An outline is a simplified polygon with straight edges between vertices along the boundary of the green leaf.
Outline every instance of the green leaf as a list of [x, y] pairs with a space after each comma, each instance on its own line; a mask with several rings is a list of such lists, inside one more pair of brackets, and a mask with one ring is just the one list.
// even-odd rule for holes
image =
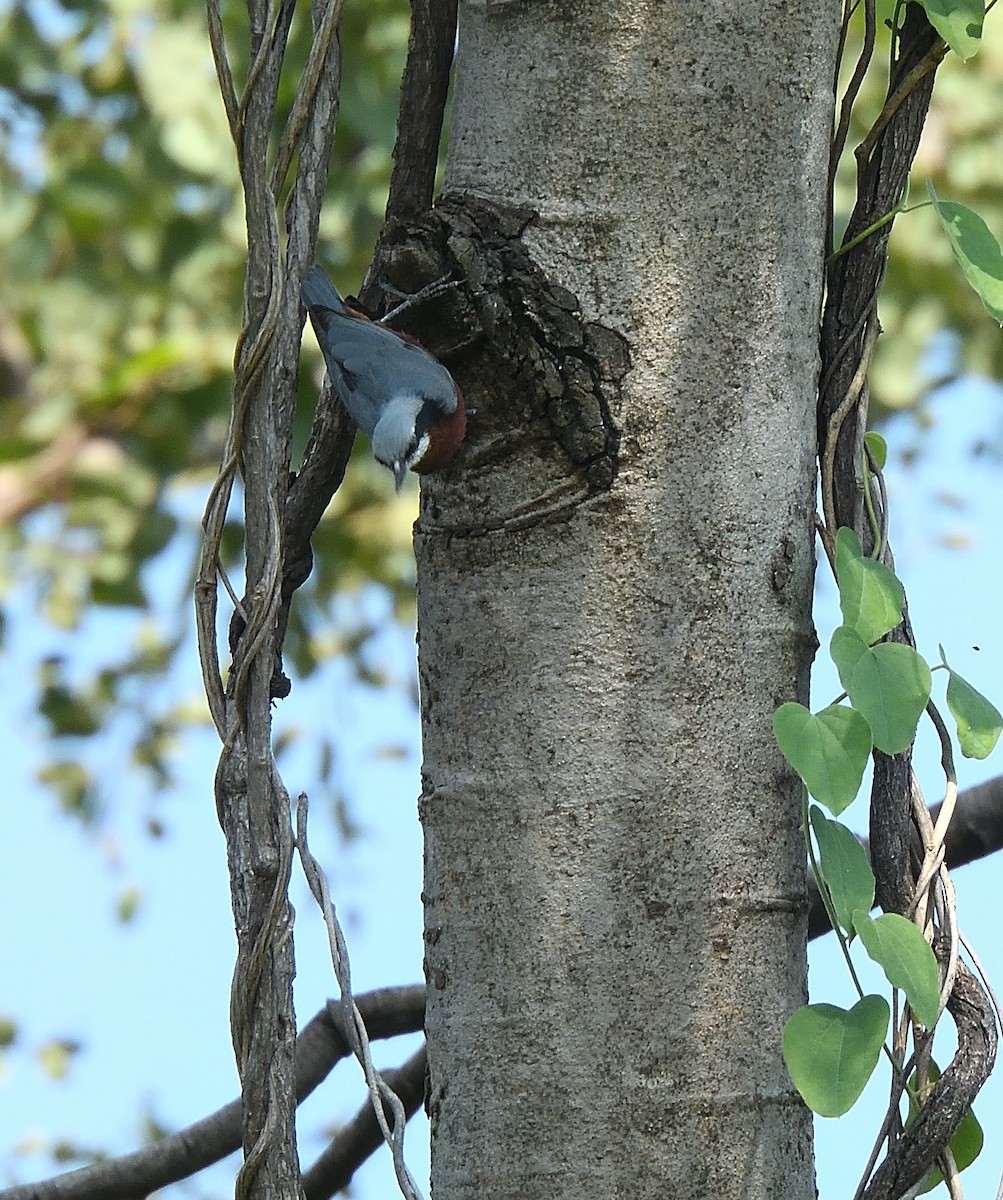
[[45, 1073], [53, 1080], [62, 1080], [67, 1076], [75, 1056], [81, 1049], [80, 1043], [68, 1038], [54, 1038], [38, 1047], [35, 1052], [36, 1058]]
[[830, 641], [830, 656], [836, 666], [843, 689], [849, 694], [849, 682], [858, 663], [868, 650], [868, 646], [854, 629], [844, 625], [835, 630]]
[[903, 587], [892, 571], [879, 562], [866, 557], [845, 558], [841, 568], [837, 557], [837, 575], [840, 597], [840, 606], [845, 625], [855, 630], [866, 644], [872, 644], [901, 623], [905, 596]]
[[37, 773], [38, 780], [52, 788], [56, 793], [65, 812], [80, 817], [86, 824], [94, 821], [99, 811], [98, 793], [90, 774], [81, 764], [73, 762], [54, 762], [39, 769]]
[[865, 444], [873, 457], [877, 470], [883, 470], [887, 461], [887, 443], [881, 434], [874, 431], [867, 431], [864, 436]]
[[890, 984], [904, 991], [917, 1018], [930, 1029], [935, 1024], [938, 1011], [940, 987], [938, 967], [932, 950], [917, 927], [899, 914], [886, 914], [872, 920], [862, 909], [853, 916], [853, 925], [869, 956], [881, 966]]
[[968, 59], [977, 52], [982, 35], [984, 11], [982, 0], [920, 0], [930, 22], [940, 36], [961, 59]]
[[853, 915], [858, 911], [867, 911], [874, 905], [875, 879], [865, 851], [855, 836], [843, 825], [826, 817], [822, 810], [813, 805], [810, 811], [810, 819], [819, 849], [819, 866], [842, 929], [848, 933], [853, 933]]
[[118, 899], [116, 910], [116, 914], [120, 922], [127, 923], [133, 920], [142, 902], [142, 891], [134, 885], [129, 885], [123, 890]]
[[52, 735], [58, 737], [79, 737], [91, 735], [101, 728], [101, 715], [97, 706], [87, 699], [75, 694], [64, 686], [50, 686], [45, 689], [38, 704], [39, 713], [48, 721]]
[[895, 643], [881, 643], [864, 651], [846, 674], [836, 658], [836, 650], [831, 651], [840, 671], [840, 677], [854, 707], [870, 725], [875, 746], [889, 755], [899, 753], [910, 745], [915, 736], [919, 720], [929, 699], [932, 682], [930, 670], [924, 659], [911, 647]]
[[955, 255], [969, 284], [980, 298], [987, 311], [998, 323], [1003, 324], [1003, 255], [995, 238], [980, 216], [962, 204], [938, 200], [932, 185], [927, 185]]
[[980, 760], [986, 758], [994, 749], [1003, 729], [1003, 717], [993, 704], [953, 670], [949, 670], [949, 677], [946, 696], [948, 707], [956, 722], [960, 747], [964, 756]]
[[837, 576], [851, 560], [861, 558], [863, 553], [860, 541], [854, 530], [844, 526], [837, 529], [836, 544], [836, 570]]
[[785, 1026], [783, 1037], [783, 1055], [790, 1075], [801, 1096], [812, 1110], [822, 1116], [837, 1117], [848, 1111], [860, 1096], [876, 1065], [888, 1027], [890, 1012], [887, 1002], [879, 995], [863, 997], [850, 1011], [826, 1004], [807, 1005], [794, 1013]]
[[774, 713], [774, 730], [779, 745], [786, 759], [806, 784], [809, 792], [836, 815], [845, 809], [857, 795], [872, 746], [871, 733], [866, 721], [847, 706], [832, 705], [815, 716], [798, 703], [786, 703]]

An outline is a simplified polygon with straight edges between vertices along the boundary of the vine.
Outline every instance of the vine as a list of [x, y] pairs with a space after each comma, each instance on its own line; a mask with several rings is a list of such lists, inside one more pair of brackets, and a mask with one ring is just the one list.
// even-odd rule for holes
[[[984, 14], [980, 0], [924, 0], [893, 7], [886, 97], [881, 111], [855, 151], [856, 200], [839, 247], [832, 245], [835, 220], [830, 200], [818, 415], [822, 513], [816, 527], [837, 583], [842, 621], [828, 647], [844, 692], [816, 714], [797, 703], [783, 704], [773, 717], [780, 750], [805, 784], [804, 832], [810, 864], [859, 998], [850, 1010], [823, 1003], [808, 1004], [791, 1017], [784, 1031], [783, 1054], [794, 1083], [809, 1106], [823, 1116], [840, 1116], [856, 1102], [883, 1054], [891, 1066], [891, 1099], [855, 1197], [892, 1198], [930, 1189], [942, 1180], [959, 1196], [957, 1176], [980, 1152], [983, 1134], [970, 1108], [995, 1059], [997, 1005], [986, 980], [979, 983], [977, 961], [964, 962], [951, 881], [944, 865], [944, 840], [958, 794], [951, 737], [931, 693], [935, 673], [946, 673], [946, 702], [963, 756], [981, 759], [991, 753], [1003, 731], [1001, 712], [950, 666], [942, 646], [933, 666], [916, 649], [903, 586], [894, 572], [883, 470], [888, 450], [879, 435], [867, 431], [868, 370], [880, 330], [876, 309], [892, 224], [897, 215], [932, 203], [964, 274], [993, 318], [1003, 323], [1003, 253], [980, 217], [962, 205], [937, 198], [906, 208], [908, 181], [940, 62], [950, 50], [966, 59], [978, 50]], [[851, 21], [859, 11], [863, 21], [859, 53], [840, 103], [830, 158], [830, 198], [849, 133], [852, 112], [874, 53], [878, 23], [874, 0], [845, 0], [840, 45], [845, 54]], [[934, 825], [911, 767], [911, 748], [924, 713], [940, 738], [945, 801]], [[871, 758], [875, 766], [870, 797], [871, 857], [838, 818], [857, 796]], [[851, 953], [856, 942], [882, 969], [892, 990], [892, 1003], [862, 988]], [[934, 1033], [946, 1010], [955, 1022], [959, 1049], [942, 1073], [932, 1056]]]

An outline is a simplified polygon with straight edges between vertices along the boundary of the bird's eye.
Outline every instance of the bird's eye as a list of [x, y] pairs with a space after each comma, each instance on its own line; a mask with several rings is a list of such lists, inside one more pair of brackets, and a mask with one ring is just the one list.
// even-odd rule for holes
[[411, 439], [402, 453], [393, 461], [389, 461], [379, 456], [376, 456], [378, 462], [392, 470], [394, 467], [394, 461], [410, 464], [423, 451], [422, 438], [416, 436]]

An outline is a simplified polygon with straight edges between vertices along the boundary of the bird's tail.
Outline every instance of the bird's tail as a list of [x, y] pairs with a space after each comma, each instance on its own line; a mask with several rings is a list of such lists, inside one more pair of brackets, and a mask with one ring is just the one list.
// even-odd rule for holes
[[328, 309], [340, 314], [345, 314], [345, 307], [339, 294], [322, 269], [314, 264], [309, 271], [301, 284], [300, 292], [303, 301], [308, 309], [321, 308]]

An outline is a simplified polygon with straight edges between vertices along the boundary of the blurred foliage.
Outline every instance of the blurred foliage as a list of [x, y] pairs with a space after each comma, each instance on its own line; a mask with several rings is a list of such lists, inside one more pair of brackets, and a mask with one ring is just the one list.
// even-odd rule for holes
[[142, 904], [143, 897], [141, 892], [135, 885], [129, 885], [123, 889], [118, 898], [116, 909], [116, 914], [119, 921], [127, 924], [135, 918]]
[[36, 1049], [36, 1057], [44, 1072], [51, 1078], [57, 1080], [64, 1079], [68, 1073], [75, 1057], [81, 1051], [81, 1044], [69, 1039], [58, 1038], [48, 1041]]
[[[206, 719], [201, 699], [179, 701], [158, 686], [184, 658], [194, 662], [188, 592], [201, 504], [217, 468], [227, 419], [232, 358], [239, 322], [246, 238], [235, 164], [209, 51], [202, 3], [186, 0], [0, 0], [0, 262], [0, 641], [6, 636], [5, 607], [28, 589], [36, 611], [52, 630], [86, 631], [95, 612], [110, 614], [119, 633], [88, 675], [68, 671], [61, 650], [39, 645], [33, 703], [50, 748], [38, 773], [66, 811], [92, 822], [104, 812], [102, 764], [86, 752], [118, 722], [127, 728], [128, 769], [141, 772], [154, 792], [171, 784], [171, 760], [188, 726]], [[347, 4], [342, 35], [344, 78], [329, 192], [321, 227], [321, 259], [347, 291], [358, 287], [382, 218], [408, 23], [408, 0], [368, 0]], [[380, 630], [367, 618], [330, 620], [336, 597], [372, 579], [389, 591], [398, 617], [412, 612], [413, 564], [409, 541], [415, 494], [394, 499], [366, 447], [360, 444], [347, 482], [317, 534], [315, 570], [294, 607], [286, 649], [288, 667], [302, 679], [332, 655], [347, 656], [367, 684], [385, 682], [365, 650]], [[938, 329], [963, 332], [960, 363], [937, 362], [939, 376], [956, 369], [1001, 373], [999, 332], [967, 289], [931, 209], [898, 218], [880, 311], [885, 330], [874, 369], [874, 401], [889, 408], [914, 404], [931, 382], [927, 345]], [[941, 72], [915, 175], [914, 196], [922, 200], [929, 176], [943, 198], [966, 201], [1003, 235], [1003, 25], [990, 17], [983, 51], [967, 65], [949, 57]], [[852, 198], [852, 151], [881, 107], [888, 50], [884, 34], [864, 86], [838, 188], [837, 220], [845, 221]], [[308, 5], [301, 5], [293, 21], [279, 114], [288, 112], [310, 37]], [[302, 446], [323, 370], [312, 336], [306, 335], [297, 446]], [[237, 83], [246, 73], [246, 27], [240, 5], [224, 11]], [[231, 577], [240, 577], [239, 514], [226, 540]]]
[[[871, 374], [872, 414], [879, 419], [883, 411], [914, 406], [934, 387], [961, 373], [1003, 379], [1003, 336], [965, 280], [932, 206], [898, 216], [892, 233], [887, 274], [879, 300], [879, 314], [884, 334], [879, 340]], [[931, 107], [911, 177], [909, 205], [928, 201], [927, 181], [932, 181], [941, 200], [961, 201], [979, 213], [999, 241], [1003, 242], [1003, 24], [993, 11], [987, 17], [979, 54], [966, 62], [949, 53], [938, 72]], [[878, 32], [873, 58], [855, 109], [849, 139], [836, 183], [836, 240], [849, 217], [854, 198], [855, 164], [852, 153], [880, 112], [887, 87], [890, 36], [886, 23], [896, 6], [889, 0], [877, 2]], [[853, 22], [841, 74], [844, 87], [856, 61], [863, 24], [862, 5]], [[957, 334], [946, 351], [930, 356], [933, 336], [944, 331]]]
[[[64, 809], [90, 821], [101, 813], [101, 783], [80, 748], [131, 705], [143, 718], [133, 725], [133, 762], [157, 788], [170, 783], [169, 754], [188, 723], [205, 720], [201, 704], [158, 711], [142, 697], [192, 645], [187, 574], [197, 546], [197, 512], [217, 469], [228, 415], [231, 368], [241, 309], [246, 240], [235, 162], [208, 44], [203, 4], [191, 0], [78, 0], [64, 8], [55, 0], [0, 1], [0, 317], [0, 599], [30, 587], [38, 614], [56, 629], [81, 631], [96, 608], [116, 615], [119, 655], [71, 683], [58, 656], [47, 655], [38, 667], [37, 709], [54, 750], [38, 775], [57, 794]], [[348, 6], [343, 26], [344, 82], [330, 187], [321, 227], [321, 257], [347, 292], [358, 287], [382, 219], [408, 28], [408, 0], [369, 0]], [[388, 504], [386, 483], [361, 445], [346, 486], [316, 539], [317, 565], [293, 618], [288, 646], [289, 664], [302, 676], [316, 667], [320, 625], [337, 591], [375, 579], [392, 592], [399, 615], [410, 615], [414, 601], [410, 534], [415, 492]], [[279, 114], [287, 114], [310, 40], [309, 6], [301, 5], [292, 26]], [[313, 338], [307, 335], [297, 437], [302, 448], [323, 369]], [[224, 6], [237, 85], [246, 73], [246, 13]], [[151, 593], [157, 562], [172, 554], [176, 565], [169, 595]], [[241, 543], [237, 512], [227, 543], [231, 576], [239, 579]], [[156, 628], [142, 616], [153, 607], [161, 614]]]

